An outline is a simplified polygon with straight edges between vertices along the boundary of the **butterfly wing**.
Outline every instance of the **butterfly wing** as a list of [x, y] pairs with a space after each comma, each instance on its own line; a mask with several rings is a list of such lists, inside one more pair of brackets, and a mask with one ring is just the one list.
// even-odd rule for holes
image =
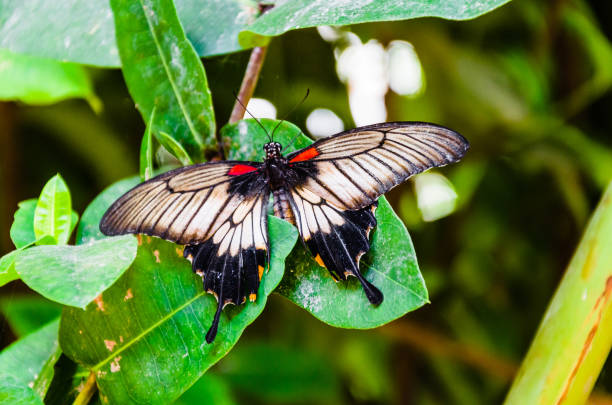
[[250, 162], [214, 162], [184, 167], [162, 174], [135, 187], [120, 198], [110, 207], [101, 220], [100, 229], [106, 236], [130, 233], [143, 233], [187, 245], [183, 253], [192, 263], [193, 271], [202, 276], [205, 290], [214, 294], [219, 302], [213, 323], [206, 336], [209, 343], [215, 338], [222, 308], [229, 303], [239, 304], [247, 298], [255, 300], [268, 252], [267, 219], [268, 187], [260, 172], [261, 164]]
[[357, 128], [317, 141], [310, 146], [286, 156], [290, 165], [298, 174], [302, 185], [338, 208], [345, 210], [361, 209], [370, 205], [381, 195], [413, 175], [434, 167], [440, 167], [459, 160], [469, 148], [469, 144], [465, 138], [456, 132], [434, 124], [415, 122], [392, 122]]
[[377, 224], [374, 215], [377, 199], [384, 193], [413, 175], [434, 167], [442, 166], [459, 160], [469, 148], [467, 140], [452, 130], [432, 124], [415, 122], [397, 122], [379, 124], [353, 129], [316, 142], [310, 146], [287, 156], [290, 168], [294, 171], [295, 184], [287, 192], [301, 237], [319, 264], [327, 268], [335, 279], [344, 279], [346, 275], [354, 275], [359, 279], [370, 302], [378, 305], [383, 299], [382, 293], [362, 276], [359, 269], [359, 258], [370, 249], [368, 238], [370, 230]]

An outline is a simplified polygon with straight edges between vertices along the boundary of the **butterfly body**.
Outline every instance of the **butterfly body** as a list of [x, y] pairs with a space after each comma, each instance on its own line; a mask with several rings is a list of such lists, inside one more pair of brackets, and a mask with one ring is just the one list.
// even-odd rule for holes
[[376, 225], [375, 211], [378, 197], [410, 176], [433, 167], [442, 166], [460, 159], [468, 148], [466, 139], [452, 130], [432, 124], [413, 122], [396, 122], [362, 127], [320, 140], [305, 148], [283, 156], [281, 143], [271, 142], [264, 144], [265, 157], [263, 162], [224, 161], [187, 166], [162, 174], [135, 187], [115, 202], [101, 219], [100, 228], [104, 234], [145, 233], [185, 245], [184, 256], [191, 261], [193, 271], [202, 276], [204, 289], [216, 296], [219, 304], [206, 338], [209, 343], [215, 338], [222, 308], [229, 303], [237, 305], [256, 298], [259, 285], [269, 259], [269, 246], [267, 230], [267, 215], [269, 200], [272, 195], [274, 214], [296, 225], [303, 242], [319, 265], [326, 267], [335, 281], [345, 280], [349, 274], [358, 278], [369, 301], [376, 306], [383, 301], [383, 294], [360, 273], [358, 260], [370, 249], [369, 234]]

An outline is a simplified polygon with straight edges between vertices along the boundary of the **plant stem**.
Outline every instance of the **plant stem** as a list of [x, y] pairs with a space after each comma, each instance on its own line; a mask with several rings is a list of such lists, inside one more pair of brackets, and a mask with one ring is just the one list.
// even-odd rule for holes
[[83, 388], [75, 399], [72, 405], [84, 405], [88, 404], [95, 392], [97, 388], [95, 374], [91, 372]]
[[[266, 55], [267, 47], [256, 47], [252, 50], [242, 83], [237, 97], [244, 106], [246, 106], [252, 96]], [[244, 107], [237, 101], [235, 103], [229, 119], [229, 123], [236, 123], [244, 117], [245, 111]]]
[[612, 181], [603, 196], [588, 225], [584, 235], [548, 308], [504, 404], [584, 404], [612, 347], [612, 248]]

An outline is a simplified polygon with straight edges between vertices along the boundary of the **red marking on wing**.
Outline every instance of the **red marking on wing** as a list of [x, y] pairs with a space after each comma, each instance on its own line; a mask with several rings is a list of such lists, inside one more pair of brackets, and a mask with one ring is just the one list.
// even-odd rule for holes
[[230, 169], [227, 174], [230, 175], [240, 175], [252, 172], [257, 170], [257, 168], [252, 166], [247, 165], [237, 164]]
[[309, 160], [319, 155], [320, 154], [314, 146], [303, 151], [290, 160], [290, 163], [292, 163]]

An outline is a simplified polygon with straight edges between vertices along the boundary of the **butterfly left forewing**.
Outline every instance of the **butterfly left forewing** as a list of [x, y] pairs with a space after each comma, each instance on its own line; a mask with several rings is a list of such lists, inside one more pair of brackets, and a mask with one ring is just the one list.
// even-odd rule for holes
[[218, 300], [218, 307], [211, 326], [206, 335], [207, 342], [212, 342], [217, 332], [221, 310], [228, 303], [239, 304], [248, 299], [255, 300], [268, 255], [267, 206], [269, 195], [268, 185], [259, 171], [261, 164], [252, 162], [219, 162], [184, 167], [165, 173], [137, 186], [122, 196], [107, 210], [100, 223], [100, 230], [108, 236], [129, 233], [143, 233], [187, 245], [183, 253], [192, 263], [193, 271], [202, 276], [205, 290], [214, 294]]

